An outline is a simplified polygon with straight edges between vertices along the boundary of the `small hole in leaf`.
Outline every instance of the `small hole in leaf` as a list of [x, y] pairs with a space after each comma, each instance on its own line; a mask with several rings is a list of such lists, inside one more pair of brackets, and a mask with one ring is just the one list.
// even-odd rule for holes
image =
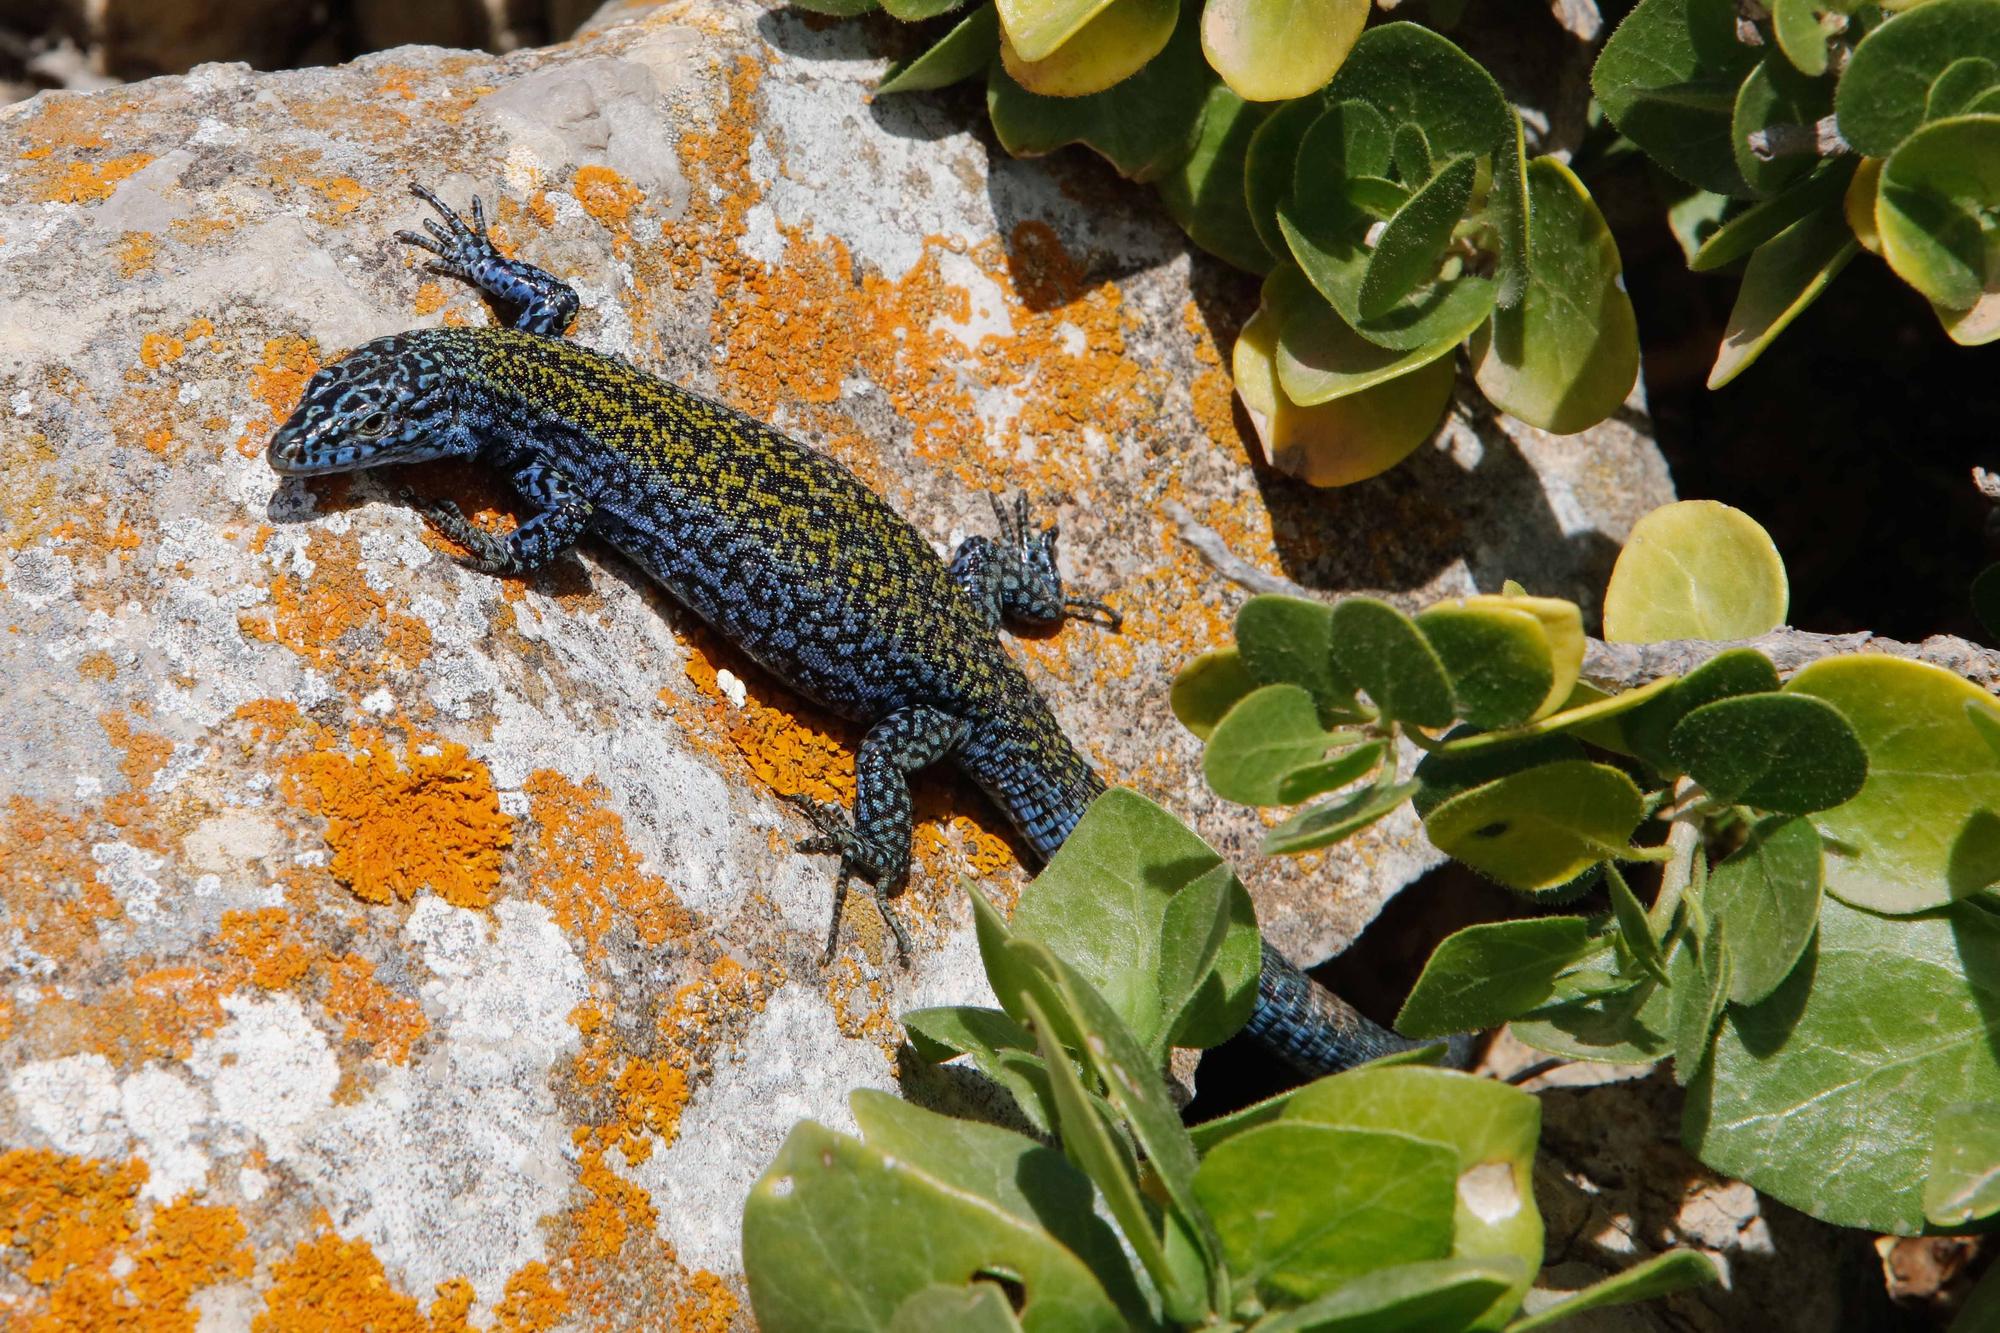
[[1496, 822], [1482, 827], [1474, 832], [1472, 836], [1479, 838], [1491, 839], [1503, 836], [1509, 831], [1511, 826], [1505, 822]]
[[972, 1274], [972, 1280], [989, 1282], [1001, 1289], [1014, 1313], [1018, 1315], [1024, 1311], [1027, 1302], [1025, 1286], [1017, 1274], [991, 1269], [981, 1269]]
[[785, 1176], [770, 1182], [767, 1188], [771, 1197], [781, 1199], [788, 1197], [794, 1188], [793, 1177]]

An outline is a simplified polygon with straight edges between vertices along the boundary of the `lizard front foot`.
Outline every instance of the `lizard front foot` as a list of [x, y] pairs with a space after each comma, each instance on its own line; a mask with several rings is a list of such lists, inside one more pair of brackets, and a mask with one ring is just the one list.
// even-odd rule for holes
[[899, 962], [908, 963], [909, 945], [907, 934], [888, 903], [888, 896], [900, 886], [908, 865], [898, 865], [892, 850], [875, 844], [853, 825], [843, 810], [800, 793], [789, 793], [783, 798], [799, 810], [815, 828], [815, 835], [796, 841], [795, 851], [839, 855], [831, 922], [822, 965], [830, 965], [837, 951], [841, 918], [849, 881], [857, 878], [871, 883], [873, 900], [895, 943]]
[[516, 565], [507, 540], [473, 523], [452, 501], [426, 499], [405, 487], [400, 493], [401, 499], [417, 511], [429, 527], [470, 554], [451, 557], [462, 567], [486, 574], [505, 574], [515, 572]]

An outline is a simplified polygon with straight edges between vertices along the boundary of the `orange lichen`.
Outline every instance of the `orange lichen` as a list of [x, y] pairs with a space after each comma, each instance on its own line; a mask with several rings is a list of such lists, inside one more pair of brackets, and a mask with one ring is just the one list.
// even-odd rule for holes
[[459, 744], [445, 744], [429, 754], [408, 743], [399, 757], [380, 733], [357, 732], [357, 753], [342, 753], [323, 740], [319, 748], [285, 762], [285, 791], [312, 812], [326, 816], [331, 874], [362, 900], [377, 903], [408, 899], [425, 886], [456, 907], [487, 906], [498, 883], [502, 851], [512, 843], [512, 821], [500, 809], [489, 769]]
[[578, 1181], [590, 1193], [590, 1199], [574, 1212], [578, 1243], [583, 1255], [599, 1262], [616, 1258], [633, 1235], [650, 1235], [657, 1222], [657, 1212], [646, 1190], [625, 1180], [604, 1162], [605, 1148], [594, 1142], [592, 1130], [580, 1127], [572, 1131], [572, 1139], [580, 1151]]
[[366, 1239], [346, 1240], [330, 1231], [298, 1244], [289, 1259], [280, 1259], [271, 1266], [272, 1285], [265, 1298], [265, 1309], [252, 1320], [252, 1333], [341, 1333], [363, 1328], [375, 1333], [436, 1333], [414, 1299], [396, 1289]]
[[219, 1030], [227, 1015], [220, 1002], [229, 980], [218, 972], [195, 966], [167, 966], [134, 974], [126, 990], [109, 994], [101, 1007], [100, 1021], [91, 1027], [92, 1046], [108, 1058], [128, 1065], [168, 1057], [185, 1060], [192, 1054], [194, 1042]]
[[289, 912], [282, 908], [272, 907], [249, 911], [235, 910], [223, 913], [219, 935], [223, 946], [233, 954], [243, 976], [254, 985], [270, 991], [285, 990], [303, 979], [312, 966], [313, 956], [309, 943], [298, 931]]
[[435, 280], [428, 280], [420, 283], [413, 297], [413, 313], [420, 317], [427, 316], [444, 307], [449, 297], [442, 283]]
[[605, 935], [620, 921], [628, 923], [642, 945], [653, 949], [693, 928], [693, 919], [664, 878], [647, 870], [627, 839], [623, 819], [609, 805], [609, 792], [594, 778], [580, 785], [553, 770], [534, 771], [524, 785], [537, 835], [528, 849], [526, 870], [531, 893], [549, 906], [559, 926], [583, 943], [587, 959], [601, 954]]
[[25, 1301], [14, 1306], [12, 1327], [28, 1333], [81, 1333], [114, 1328], [127, 1333], [193, 1333], [199, 1314], [190, 1304], [195, 1291], [218, 1282], [248, 1277], [254, 1264], [234, 1208], [195, 1204], [189, 1196], [157, 1209], [140, 1225], [136, 1195], [150, 1173], [142, 1160], [115, 1163], [23, 1148], [0, 1154], [0, 1253], [30, 1289]]
[[121, 277], [131, 279], [149, 270], [154, 264], [157, 252], [157, 238], [154, 233], [143, 231], [127, 231], [122, 234], [118, 249]]
[[595, 165], [585, 165], [577, 169], [572, 188], [572, 193], [586, 213], [615, 234], [620, 234], [628, 222], [632, 212], [644, 198], [643, 193], [611, 168]]
[[757, 777], [779, 796], [804, 795], [827, 803], [850, 804], [854, 793], [852, 749], [827, 728], [838, 724], [815, 725], [808, 710], [789, 695], [784, 702], [791, 707], [772, 706], [746, 683], [743, 705], [731, 707], [718, 681], [716, 669], [699, 647], [690, 643], [685, 669], [690, 680], [706, 699], [723, 707], [709, 709], [706, 727], [692, 734], [709, 735], [716, 727]]
[[186, 350], [186, 343], [176, 336], [156, 332], [146, 334], [142, 337], [140, 347], [140, 360], [148, 369], [157, 369], [180, 358]]
[[569, 1310], [568, 1295], [550, 1279], [548, 1265], [534, 1260], [510, 1276], [501, 1300], [495, 1307], [493, 1333], [545, 1333], [560, 1323]]
[[310, 178], [305, 182], [333, 204], [335, 214], [352, 213], [368, 196], [368, 190], [357, 181], [350, 177], [343, 176], [329, 179]]
[[288, 334], [266, 339], [261, 362], [250, 371], [250, 394], [266, 406], [268, 415], [265, 421], [252, 421], [238, 445], [245, 457], [253, 457], [262, 452], [271, 434], [286, 419], [302, 395], [306, 384], [321, 365], [316, 343]]
[[36, 161], [23, 172], [29, 179], [31, 195], [36, 201], [71, 204], [99, 202], [109, 197], [120, 182], [142, 169], [154, 160], [151, 154], [136, 153], [93, 161]]
[[108, 712], [100, 715], [99, 721], [113, 745], [125, 753], [119, 767], [133, 792], [146, 790], [171, 755], [173, 747], [172, 742], [162, 735], [135, 730], [122, 714]]
[[348, 954], [326, 963], [328, 985], [325, 1004], [328, 1014], [344, 1023], [343, 1037], [347, 1040], [368, 1042], [373, 1056], [397, 1064], [407, 1063], [411, 1048], [430, 1027], [419, 1002], [399, 994], [374, 979], [374, 964], [358, 955]]
[[59, 964], [73, 963], [87, 946], [96, 942], [98, 923], [122, 916], [122, 907], [97, 876], [88, 848], [94, 842], [87, 817], [61, 813], [54, 806], [16, 795], [8, 799], [0, 823], [0, 908], [27, 948]]
[[239, 612], [238, 624], [247, 635], [286, 647], [317, 669], [335, 673], [352, 697], [361, 697], [379, 685], [384, 668], [416, 670], [430, 654], [431, 636], [426, 622], [402, 608], [402, 594], [372, 586], [362, 569], [359, 536], [320, 529], [313, 533], [306, 548], [315, 568], [309, 577], [286, 570], [269, 583], [270, 605]]
[[617, 1145], [629, 1164], [636, 1165], [646, 1160], [654, 1149], [653, 1134], [658, 1136], [661, 1146], [670, 1146], [677, 1135], [679, 1118], [688, 1101], [689, 1093], [685, 1071], [670, 1059], [631, 1061], [614, 1082], [621, 1118]]
[[706, 1270], [697, 1270], [689, 1279], [689, 1291], [675, 1302], [674, 1326], [678, 1333], [725, 1333], [732, 1327], [739, 1305], [737, 1297], [721, 1277]]
[[56, 505], [58, 452], [42, 432], [23, 432], [11, 438], [0, 437], [0, 522], [4, 522], [6, 545], [17, 551], [41, 540], [52, 532], [60, 508]]
[[726, 955], [710, 965], [705, 976], [677, 987], [657, 1020], [657, 1031], [662, 1039], [677, 1050], [698, 1051], [710, 1043], [719, 1019], [726, 1015], [761, 1012], [767, 996], [785, 983], [786, 975], [782, 968], [766, 972], [748, 968]]

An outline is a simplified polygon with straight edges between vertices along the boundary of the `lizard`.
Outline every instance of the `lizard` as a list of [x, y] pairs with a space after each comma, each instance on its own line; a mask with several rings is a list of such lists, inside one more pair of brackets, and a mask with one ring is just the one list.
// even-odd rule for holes
[[[838, 856], [826, 961], [835, 957], [848, 885], [865, 881], [902, 957], [910, 945], [889, 899], [907, 880], [912, 832], [911, 774], [949, 759], [990, 797], [1040, 860], [1052, 855], [1106, 784], [1063, 733], [1051, 709], [998, 638], [1003, 621], [1043, 627], [1082, 617], [1118, 630], [1121, 619], [1102, 601], [1066, 596], [1057, 566], [1058, 526], [1032, 532], [1024, 495], [1011, 515], [995, 500], [1001, 539], [969, 536], [947, 564], [913, 526], [842, 464], [758, 420], [565, 337], [581, 301], [560, 278], [497, 250], [475, 196], [469, 223], [425, 186], [410, 186], [439, 216], [396, 238], [427, 253], [430, 270], [472, 284], [512, 317], [508, 326], [423, 328], [372, 340], [318, 370], [266, 450], [271, 469], [298, 478], [450, 457], [474, 459], [501, 474], [534, 512], [505, 536], [472, 523], [451, 501], [401, 493], [431, 526], [463, 550], [459, 563], [481, 573], [516, 577], [543, 568], [590, 533], [607, 542], [781, 682], [867, 729], [856, 752], [853, 812], [792, 798], [814, 829], [797, 850]], [[1415, 1045], [1363, 1017], [1266, 943], [1249, 1033], [1303, 1074], [1326, 1073]]]

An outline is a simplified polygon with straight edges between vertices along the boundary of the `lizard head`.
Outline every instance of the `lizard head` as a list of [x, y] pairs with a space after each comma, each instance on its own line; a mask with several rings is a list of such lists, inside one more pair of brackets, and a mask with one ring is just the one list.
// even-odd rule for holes
[[396, 335], [371, 341], [315, 373], [295, 411], [270, 440], [267, 462], [278, 474], [299, 476], [343, 472], [473, 452], [473, 446], [450, 409], [450, 380], [438, 349], [428, 348], [421, 333]]

